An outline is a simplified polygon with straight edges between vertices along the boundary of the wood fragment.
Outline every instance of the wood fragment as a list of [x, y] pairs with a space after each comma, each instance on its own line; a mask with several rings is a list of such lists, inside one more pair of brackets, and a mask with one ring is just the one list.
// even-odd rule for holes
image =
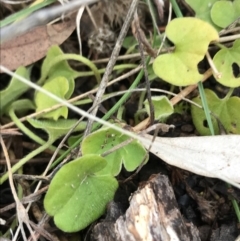
[[124, 215], [119, 217], [115, 222], [104, 221], [96, 225], [93, 230], [93, 240], [104, 241], [145, 241], [149, 240], [168, 241], [172, 240], [181, 241], [200, 241], [198, 230], [192, 223], [187, 223], [181, 215], [176, 201], [174, 193], [168, 178], [164, 175], [158, 174], [159, 175], [152, 176], [145, 186], [132, 195], [130, 206]]

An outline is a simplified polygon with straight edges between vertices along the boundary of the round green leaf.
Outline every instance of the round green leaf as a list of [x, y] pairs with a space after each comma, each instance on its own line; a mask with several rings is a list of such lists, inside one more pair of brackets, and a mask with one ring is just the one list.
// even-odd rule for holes
[[189, 6], [193, 9], [195, 13], [195, 17], [196, 17], [209, 23], [213, 26], [214, 26], [216, 30], [219, 30], [219, 27], [214, 24], [211, 17], [211, 9], [214, 3], [220, 0], [185, 0]]
[[230, 87], [239, 87], [240, 85], [240, 77], [239, 73], [240, 67], [240, 39], [236, 40], [231, 48], [226, 48], [219, 50], [215, 56], [214, 55], [213, 61], [217, 69], [221, 74], [221, 75], [220, 79], [214, 72], [214, 76], [217, 81], [223, 85]]
[[208, 46], [211, 41], [218, 39], [218, 34], [214, 28], [209, 24], [199, 19], [195, 18], [187, 17], [189, 18], [178, 18], [173, 20], [168, 24], [166, 29], [166, 33], [168, 37], [175, 45], [175, 49], [173, 53], [161, 55], [156, 58], [153, 64], [153, 69], [156, 75], [166, 81], [174, 85], [180, 86], [184, 86], [198, 83], [202, 79], [202, 75], [198, 71], [198, 64], [204, 57], [207, 51]]
[[[218, 97], [212, 90], [206, 89], [205, 91], [206, 97], [210, 111], [214, 113], [218, 118], [227, 132], [228, 133], [236, 134], [240, 134], [240, 114], [239, 110], [240, 104], [240, 98], [235, 97], [220, 99]], [[193, 121], [196, 128], [201, 135], [211, 135], [210, 131], [206, 123], [207, 123], [205, 114], [203, 110], [193, 105], [192, 104], [191, 109]], [[218, 123], [216, 118], [212, 117], [212, 120], [214, 128], [214, 134], [220, 134]], [[197, 97], [192, 100], [200, 105], [201, 101], [200, 97]]]
[[106, 160], [98, 155], [86, 155], [67, 164], [60, 169], [58, 173], [54, 176], [44, 200], [44, 206], [48, 214], [54, 217], [54, 221], [57, 227], [66, 232], [75, 232], [83, 229], [86, 227], [98, 218], [104, 213], [107, 203], [113, 199], [116, 190], [118, 186], [116, 179], [111, 176], [101, 176], [97, 174], [106, 164]]
[[[142, 162], [147, 152], [143, 146], [138, 141], [134, 140], [128, 144], [118, 149], [105, 157], [107, 161], [107, 165], [100, 173], [104, 175], [110, 175], [117, 176], [121, 170], [123, 164], [127, 171], [134, 171]], [[117, 145], [125, 141], [131, 139], [127, 135], [123, 135], [123, 134], [115, 130], [108, 128], [103, 128], [91, 134], [84, 139], [82, 143], [81, 149], [83, 155], [90, 154], [102, 154], [107, 151], [108, 151]]]
[[[52, 65], [52, 62], [57, 60], [57, 58], [61, 58], [64, 54], [58, 45], [53, 45], [49, 50], [43, 62], [41, 70], [42, 77], [45, 73], [48, 77], [47, 81], [59, 77], [59, 76], [64, 77], [68, 80], [68, 90], [66, 93], [65, 98], [68, 99], [70, 98], [74, 90], [75, 84], [74, 79], [79, 75], [77, 71], [73, 70], [69, 65], [66, 59], [58, 62], [54, 65]], [[51, 68], [49, 71], [49, 66], [51, 66]]]
[[222, 28], [225, 28], [235, 21], [235, 20], [239, 18], [240, 14], [240, 0], [236, 0], [234, 1], [218, 1], [212, 6], [211, 13], [211, 17], [214, 23]]
[[[64, 77], [57, 77], [53, 79], [44, 84], [43, 87], [44, 89], [61, 98], [64, 99], [67, 92], [68, 92], [69, 86], [68, 80]], [[35, 98], [35, 102], [37, 107], [36, 112], [49, 108], [57, 104], [58, 104], [58, 102], [45, 94], [41, 92], [36, 92]], [[56, 120], [61, 116], [62, 116], [67, 119], [68, 111], [68, 107], [64, 106], [45, 114], [44, 115], [45, 118], [52, 118]]]
[[[165, 118], [172, 114], [174, 111], [173, 105], [172, 104], [166, 96], [154, 96], [152, 97], [152, 101], [154, 108], [155, 120], [160, 120], [161, 118]], [[144, 103], [146, 110], [149, 116], [150, 116], [150, 109], [148, 100], [145, 100]]]

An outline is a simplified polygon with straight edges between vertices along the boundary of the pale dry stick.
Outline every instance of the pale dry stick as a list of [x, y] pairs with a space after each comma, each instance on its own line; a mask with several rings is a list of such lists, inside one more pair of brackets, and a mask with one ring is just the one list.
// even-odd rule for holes
[[222, 75], [217, 69], [208, 51], [207, 50], [206, 56], [209, 64], [213, 72], [213, 74], [214, 74], [218, 77], [216, 78], [221, 78]]
[[[134, 35], [138, 42], [140, 54], [141, 54], [141, 61], [143, 66], [145, 81], [146, 88], [147, 98], [149, 104], [150, 114], [150, 124], [151, 126], [154, 122], [155, 117], [154, 108], [152, 101], [150, 88], [150, 84], [148, 76], [147, 67], [145, 59], [143, 52], [143, 45], [150, 50], [151, 50], [151, 46], [147, 46], [150, 44], [147, 41], [145, 36], [140, 27], [139, 18], [136, 10], [134, 14], [134, 19], [132, 22], [132, 30]], [[154, 55], [155, 57], [155, 53], [153, 53]]]
[[40, 10], [19, 21], [7, 26], [0, 28], [0, 43], [2, 43], [8, 40], [12, 39], [17, 36], [25, 33], [36, 27], [43, 25], [56, 18], [65, 12], [69, 12], [73, 11], [78, 7], [82, 5], [91, 4], [96, 2], [100, 0], [82, 0], [80, 1], [72, 1], [68, 4], [61, 6], [50, 7], [50, 8]]
[[228, 36], [219, 38], [219, 41], [216, 43], [221, 43], [226, 42], [233, 41], [237, 39], [240, 39], [240, 34], [235, 34], [237, 35]]
[[[144, 88], [140, 88], [138, 89], [137, 89], [121, 91], [118, 92], [108, 96], [103, 99], [102, 102], [106, 101], [106, 100], [111, 98], [114, 97], [125, 94], [125, 93], [134, 92], [142, 92], [147, 90]], [[173, 95], [171, 96], [178, 97], [179, 95], [180, 94], [176, 94], [172, 92], [160, 89], [152, 88], [149, 89], [153, 92], [155, 92], [164, 93], [168, 95]], [[194, 105], [199, 108], [202, 108], [202, 106], [182, 96], [181, 99], [182, 100], [183, 100], [193, 105]]]
[[[26, 204], [30, 202], [37, 201], [41, 198], [41, 194], [46, 192], [48, 190], [49, 186], [49, 185], [41, 189], [36, 193], [31, 194], [25, 197], [23, 197], [23, 199], [21, 201], [22, 204]], [[0, 208], [0, 214], [1, 214], [16, 207], [16, 203], [11, 203], [13, 204], [10, 204], [2, 208]], [[32, 179], [30, 180], [35, 180], [33, 179]]]
[[92, 14], [92, 13], [89, 7], [87, 5], [86, 9], [88, 13], [90, 19], [96, 31], [98, 28], [98, 26], [93, 15]]
[[239, 32], [240, 31], [240, 27], [236, 27], [231, 29], [227, 29], [225, 30], [220, 32], [219, 34], [220, 36], [225, 35], [231, 33], [237, 32], [238, 31]]
[[[117, 60], [126, 60], [136, 58], [140, 58], [140, 53], [136, 53], [132, 54], [122, 55], [118, 56]], [[93, 63], [96, 64], [104, 63], [109, 62], [110, 58], [101, 58], [103, 59], [92, 60]], [[85, 65], [83, 63], [79, 63], [79, 66]], [[149, 55], [147, 53], [143, 53], [147, 56]]]
[[[152, 17], [153, 24], [156, 29], [159, 36], [161, 39], [161, 34], [158, 27], [155, 17], [155, 15], [151, 6], [150, 1], [151, 0], [147, 0], [147, 3], [150, 14]], [[162, 6], [159, 7], [164, 7], [164, 3], [163, 2]], [[157, 4], [156, 0], [155, 0], [156, 6]], [[157, 8], [158, 10], [158, 7]]]
[[[164, 34], [162, 42], [158, 50], [157, 55], [159, 55], [162, 51], [162, 49], [166, 40], [166, 36], [167, 38], [166, 33], [165, 31]], [[168, 23], [171, 21], [172, 15], [172, 5], [170, 1], [169, 2], [169, 12], [167, 24]], [[172, 51], [174, 48], [171, 48]]]
[[[61, 104], [57, 104], [51, 107], [35, 113], [29, 115], [25, 117], [20, 118], [19, 120], [22, 122], [26, 121], [29, 118], [33, 118], [37, 116], [45, 114], [49, 112], [57, 109], [63, 106], [63, 104], [59, 103]], [[139, 66], [132, 70], [115, 79], [110, 82], [109, 82], [107, 86], [111, 86], [111, 85], [129, 77], [130, 76], [136, 73], [140, 70], [141, 70], [142, 66]], [[97, 92], [98, 88], [96, 88], [92, 90], [68, 100], [68, 103], [72, 103], [77, 101], [83, 98], [88, 96], [89, 94], [93, 94]], [[1, 130], [2, 130], [6, 129], [15, 125], [14, 121], [5, 125], [1, 126]]]
[[[222, 35], [230, 32], [228, 31], [234, 29], [240, 22], [240, 17], [237, 18], [239, 19], [237, 19], [224, 29], [219, 32], [219, 36], [220, 36]], [[233, 31], [229, 31], [231, 32]]]
[[[133, 54], [129, 54], [118, 56], [117, 60], [125, 60], [130, 59], [132, 60], [134, 58], [139, 58], [141, 57], [140, 53], [135, 53]], [[111, 59], [109, 58], [105, 58], [101, 59], [91, 61], [95, 64], [98, 64], [107, 62]], [[174, 47], [170, 47], [162, 49], [159, 53], [165, 53], [172, 52], [174, 49]], [[79, 66], [85, 65], [83, 63], [79, 63], [78, 67]], [[145, 52], [144, 53], [145, 56], [149, 56], [149, 54]], [[151, 63], [153, 62], [152, 60]]]
[[16, 4], [20, 4], [27, 3], [32, 1], [34, 0], [29, 0], [15, 1], [5, 0], [1, 0], [1, 2], [8, 4], [15, 5]]
[[[17, 217], [18, 219], [20, 229], [23, 236], [24, 241], [27, 241], [26, 235], [24, 230], [23, 223], [25, 223], [34, 241], [37, 241], [35, 237], [34, 233], [29, 223], [29, 219], [28, 214], [22, 203], [20, 201], [17, 195], [17, 194], [13, 181], [13, 176], [11, 168], [10, 160], [5, 144], [1, 135], [0, 136], [0, 140], [1, 144], [6, 160], [9, 176], [9, 182], [13, 196], [14, 200], [16, 204]], [[17, 238], [17, 236], [15, 235], [12, 241], [15, 241]]]
[[[196, 83], [195, 85], [191, 85], [182, 90], [178, 95], [174, 97], [170, 100], [172, 104], [173, 105], [177, 104], [180, 101], [186, 96], [192, 92], [192, 91], [198, 87], [198, 86]], [[146, 129], [146, 126], [147, 128], [149, 122], [149, 118], [147, 118], [140, 123], [134, 127], [133, 128], [134, 131], [137, 132], [141, 131], [142, 130]], [[212, 74], [212, 69], [210, 68], [204, 73], [203, 77], [202, 82], [206, 81]]]
[[[95, 99], [93, 105], [95, 107], [91, 114], [94, 116], [96, 116], [102, 97], [104, 94], [108, 83], [109, 77], [112, 72], [118, 56], [124, 39], [126, 35], [130, 25], [133, 15], [136, 10], [138, 4], [138, 0], [132, 0], [130, 7], [123, 25], [116, 43], [111, 55], [111, 60], [109, 61], [102, 79]], [[91, 118], [88, 122], [84, 136], [86, 136], [91, 132], [93, 121]]]
[[[158, 11], [159, 18], [163, 23], [164, 19], [164, 12], [163, 8], [164, 10], [164, 4], [165, 6], [164, 0], [154, 0], [156, 6]], [[158, 25], [155, 25], [155, 20], [154, 23], [155, 27]], [[148, 2], [149, 4], [149, 1]]]
[[[195, 85], [191, 85], [182, 90], [176, 97], [174, 97], [170, 100], [173, 105], [177, 104], [178, 102], [182, 100], [182, 97], [184, 97], [191, 93], [194, 90], [199, 86], [196, 84]], [[207, 80], [212, 74], [212, 70], [210, 67], [203, 75], [203, 79], [201, 81], [203, 82]]]
[[76, 18], [76, 27], [78, 40], [79, 46], [79, 53], [82, 57], [82, 44], [80, 32], [80, 24], [81, 18], [83, 14], [85, 7], [86, 6], [82, 6], [78, 11]]

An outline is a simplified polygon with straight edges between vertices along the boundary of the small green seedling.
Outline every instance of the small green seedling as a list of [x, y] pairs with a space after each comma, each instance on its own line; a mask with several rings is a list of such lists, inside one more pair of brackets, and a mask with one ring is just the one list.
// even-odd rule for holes
[[[172, 104], [166, 96], [154, 96], [151, 98], [154, 108], [154, 110], [155, 120], [159, 120], [158, 121], [162, 120], [162, 121], [169, 116], [174, 112], [174, 109]], [[144, 102], [145, 108], [149, 116], [150, 116], [150, 109], [148, 100], [145, 100]]]
[[[116, 176], [120, 173], [123, 164], [126, 169], [128, 172], [134, 171], [144, 160], [145, 162], [149, 159], [146, 151], [142, 144], [135, 140], [129, 143], [114, 151], [105, 157], [107, 161], [107, 165], [100, 173], [104, 174]], [[130, 139], [128, 136], [109, 128], [103, 128], [91, 134], [84, 139], [82, 143], [81, 149], [83, 155], [90, 154], [102, 154], [110, 150], [114, 147]], [[146, 158], [146, 160], [143, 159]]]
[[[232, 134], [240, 134], [240, 114], [239, 110], [240, 102], [240, 98], [235, 96], [233, 97], [226, 96], [225, 98], [219, 99], [217, 95], [212, 91], [208, 89], [205, 89], [206, 98], [209, 106], [210, 111], [211, 111], [220, 119], [218, 120], [212, 116], [212, 120], [214, 128], [215, 134], [220, 134], [220, 131], [218, 121], [220, 121], [227, 133]], [[192, 104], [191, 110], [193, 121], [196, 128], [201, 135], [210, 135], [210, 131], [206, 123], [206, 117], [204, 111], [193, 105]], [[201, 105], [201, 101], [200, 97], [197, 97], [192, 100]]]

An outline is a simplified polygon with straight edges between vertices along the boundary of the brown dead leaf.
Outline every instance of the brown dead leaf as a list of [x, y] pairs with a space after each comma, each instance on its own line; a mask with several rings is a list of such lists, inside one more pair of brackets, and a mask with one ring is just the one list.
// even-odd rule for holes
[[4, 43], [0, 46], [0, 64], [11, 70], [15, 70], [20, 66], [26, 66], [31, 64], [44, 57], [49, 49], [52, 45], [59, 45], [65, 41], [69, 37], [76, 27], [75, 18], [72, 16], [70, 20], [66, 20], [63, 22], [57, 24], [38, 27], [23, 35], [17, 37], [8, 42]]

